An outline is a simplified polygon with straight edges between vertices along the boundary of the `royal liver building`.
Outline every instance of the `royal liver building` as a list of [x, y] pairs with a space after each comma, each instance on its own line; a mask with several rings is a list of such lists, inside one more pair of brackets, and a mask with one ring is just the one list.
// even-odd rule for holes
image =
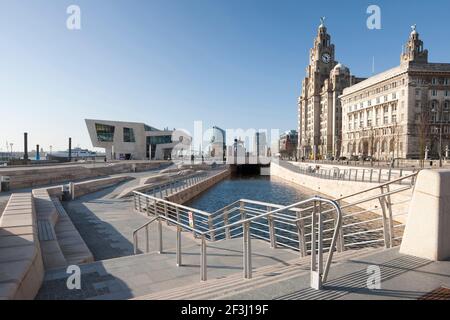
[[347, 157], [354, 156], [370, 156], [376, 159], [387, 160], [398, 158], [409, 158], [423, 159], [443, 157], [449, 157], [450, 139], [450, 64], [428, 62], [428, 52], [425, 48], [414, 25], [412, 31], [402, 53], [399, 66], [372, 77], [345, 90], [340, 98], [343, 110], [342, 139], [342, 154]]
[[324, 18], [322, 18], [322, 22], [318, 29], [318, 33], [314, 41], [314, 46], [310, 51], [310, 63], [306, 70], [306, 76], [303, 81], [302, 86], [302, 92], [298, 102], [298, 108], [299, 156], [308, 159], [315, 159], [335, 157], [340, 157], [342, 143], [341, 138], [342, 132], [342, 110], [339, 98], [344, 89], [361, 80], [351, 76], [349, 69], [335, 60], [335, 47], [331, 42], [331, 38], [324, 24]]

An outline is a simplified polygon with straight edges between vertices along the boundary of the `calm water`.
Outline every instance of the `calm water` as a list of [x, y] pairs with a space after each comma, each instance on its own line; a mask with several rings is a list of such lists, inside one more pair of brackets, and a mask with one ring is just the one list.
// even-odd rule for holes
[[245, 199], [273, 203], [283, 205], [288, 205], [298, 202], [311, 196], [303, 192], [291, 184], [275, 178], [257, 176], [255, 177], [231, 178], [223, 181], [189, 202], [185, 205], [208, 212], [214, 212], [232, 203], [241, 199]]

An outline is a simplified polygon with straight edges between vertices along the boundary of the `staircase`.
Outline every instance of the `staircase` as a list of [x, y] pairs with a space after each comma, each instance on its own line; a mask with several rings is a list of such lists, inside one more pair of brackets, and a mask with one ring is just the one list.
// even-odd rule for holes
[[[252, 279], [242, 280], [242, 273], [235, 273], [231, 275], [218, 278], [212, 279], [207, 282], [202, 282], [142, 296], [132, 299], [136, 300], [221, 300], [229, 298], [236, 294], [242, 294], [254, 290], [264, 290], [264, 287], [283, 281], [303, 276], [309, 276], [310, 270], [311, 257], [310, 256], [290, 261], [285, 264], [276, 264], [254, 269]], [[373, 253], [377, 249], [363, 249], [334, 254], [333, 264], [338, 264], [360, 256], [367, 255]]]

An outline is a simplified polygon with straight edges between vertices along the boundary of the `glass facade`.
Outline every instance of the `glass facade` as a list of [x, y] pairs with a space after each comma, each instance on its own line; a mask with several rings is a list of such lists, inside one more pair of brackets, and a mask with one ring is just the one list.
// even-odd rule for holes
[[164, 136], [151, 136], [147, 137], [147, 145], [151, 145], [164, 144], [172, 143], [172, 136], [170, 135], [166, 135]]
[[132, 143], [136, 142], [135, 139], [134, 130], [131, 128], [123, 128], [123, 138], [124, 142], [127, 142]]
[[98, 141], [101, 142], [113, 142], [114, 138], [115, 127], [113, 126], [112, 126], [101, 124], [96, 123], [95, 125], [97, 136]]

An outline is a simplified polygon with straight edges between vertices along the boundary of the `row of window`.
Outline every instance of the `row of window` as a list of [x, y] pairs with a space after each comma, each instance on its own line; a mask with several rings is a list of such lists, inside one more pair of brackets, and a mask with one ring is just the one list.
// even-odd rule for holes
[[[97, 140], [100, 142], [114, 142], [115, 127], [108, 125], [95, 123], [95, 127], [97, 135]], [[133, 143], [135, 142], [135, 138], [134, 131], [132, 128], [123, 128], [123, 141], [126, 142]]]
[[393, 82], [389, 84], [386, 84], [377, 88], [370, 90], [353, 97], [346, 99], [348, 100], [343, 103], [348, 104], [355, 101], [370, 97], [371, 95], [380, 94], [380, 93], [388, 91], [395, 88], [400, 85], [405, 85], [406, 81], [405, 79], [401, 79], [401, 80]]

